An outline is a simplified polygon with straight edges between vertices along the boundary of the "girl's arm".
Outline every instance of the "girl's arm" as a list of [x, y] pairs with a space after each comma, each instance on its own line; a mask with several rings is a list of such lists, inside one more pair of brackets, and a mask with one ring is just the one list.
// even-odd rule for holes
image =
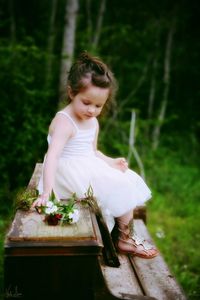
[[96, 156], [100, 158], [106, 162], [106, 163], [111, 164], [113, 163], [114, 159], [105, 155], [100, 151], [97, 148], [98, 137], [99, 131], [99, 124], [97, 120], [97, 126], [95, 138], [94, 143], [94, 148]]
[[33, 204], [33, 207], [42, 205], [46, 205], [45, 204], [52, 190], [56, 193], [54, 189], [55, 175], [59, 157], [60, 157], [63, 148], [65, 144], [72, 135], [73, 135], [74, 131], [73, 125], [69, 123], [65, 116], [61, 115], [57, 115], [53, 121], [50, 127], [50, 129], [51, 141], [47, 151], [44, 165], [43, 170], [43, 192]]
[[125, 158], [122, 157], [118, 158], [112, 158], [108, 156], [107, 156], [97, 149], [97, 145], [99, 130], [99, 125], [97, 120], [97, 127], [96, 134], [94, 142], [94, 149], [97, 157], [98, 157], [103, 160], [109, 165], [114, 168], [121, 170], [123, 172], [125, 172], [128, 168], [128, 163], [127, 163]]

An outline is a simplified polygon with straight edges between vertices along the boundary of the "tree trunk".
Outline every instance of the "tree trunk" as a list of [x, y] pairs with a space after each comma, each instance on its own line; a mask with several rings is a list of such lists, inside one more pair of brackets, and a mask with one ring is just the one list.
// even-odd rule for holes
[[156, 91], [156, 75], [158, 63], [158, 59], [157, 54], [156, 52], [154, 59], [153, 58], [152, 70], [151, 77], [150, 88], [148, 104], [148, 109], [147, 113], [148, 121], [146, 129], [146, 136], [149, 140], [150, 139], [150, 135], [151, 129], [152, 128], [151, 121], [153, 117], [154, 104]]
[[[153, 59], [151, 76], [151, 80], [149, 96], [148, 105], [148, 112], [147, 110], [148, 116], [148, 120], [150, 121], [153, 117], [154, 104], [155, 100], [156, 86], [156, 77], [158, 65], [158, 57], [159, 45], [158, 41], [160, 36], [160, 32], [158, 28], [156, 31], [155, 40], [154, 54]], [[150, 124], [147, 129], [148, 135], [149, 137], [150, 129]], [[161, 24], [160, 23], [156, 23], [156, 27], [159, 28], [160, 28]]]
[[134, 145], [135, 141], [134, 133], [135, 131], [135, 125], [136, 115], [134, 111], [132, 111], [131, 118], [130, 130], [129, 141], [129, 151], [127, 159], [127, 160], [130, 165], [131, 158], [133, 154], [135, 158], [137, 163], [140, 170], [140, 174], [143, 179], [145, 180], [145, 172], [143, 163]]
[[64, 100], [66, 97], [67, 74], [69, 71], [72, 64], [73, 57], [74, 53], [75, 42], [76, 22], [77, 14], [79, 6], [78, 0], [69, 0], [65, 2], [67, 3], [66, 4], [65, 23], [63, 39], [62, 53], [61, 62], [60, 81], [59, 88], [60, 101]]
[[92, 36], [91, 38], [92, 34], [92, 25], [91, 10], [91, 0], [86, 0], [86, 5], [87, 21], [87, 32], [88, 44], [91, 44]]
[[134, 87], [134, 88], [126, 98], [121, 101], [120, 102], [120, 103], [116, 105], [115, 110], [114, 108], [113, 113], [112, 115], [107, 122], [104, 131], [104, 133], [107, 133], [108, 130], [110, 130], [110, 125], [116, 121], [118, 116], [125, 106], [129, 101], [130, 99], [134, 97], [143, 84], [146, 78], [147, 73], [149, 65], [149, 57], [147, 61], [147, 62], [144, 66], [141, 76], [138, 80], [138, 81]]
[[156, 76], [157, 64], [158, 66], [157, 61], [157, 54], [154, 58], [153, 63], [152, 75], [151, 79], [151, 83], [149, 96], [148, 107], [148, 119], [150, 120], [152, 118], [153, 114], [154, 102], [155, 98], [156, 86]]
[[101, 1], [98, 14], [97, 19], [95, 32], [93, 38], [91, 45], [91, 48], [93, 51], [96, 50], [99, 40], [101, 32], [103, 20], [104, 12], [105, 12], [106, 0], [101, 0]]
[[[14, 46], [16, 41], [16, 26], [14, 14], [14, 4], [13, 0], [10, 0], [9, 2], [10, 18], [10, 28], [11, 44], [11, 45], [12, 50]], [[13, 55], [15, 54], [13, 53], [12, 53]]]
[[47, 89], [50, 86], [52, 77], [52, 70], [53, 52], [55, 36], [55, 21], [57, 6], [57, 0], [52, 0], [51, 17], [50, 16], [49, 32], [47, 49], [47, 53], [46, 72], [46, 76], [45, 83]]
[[173, 37], [175, 29], [175, 25], [172, 21], [171, 26], [168, 35], [166, 47], [165, 57], [164, 64], [164, 76], [163, 80], [164, 84], [163, 99], [161, 103], [160, 110], [158, 116], [157, 124], [155, 126], [153, 131], [152, 140], [152, 147], [154, 150], [157, 149], [159, 142], [161, 127], [163, 124], [165, 117], [166, 110], [168, 101], [168, 97], [170, 84], [170, 80], [171, 54], [173, 41]]

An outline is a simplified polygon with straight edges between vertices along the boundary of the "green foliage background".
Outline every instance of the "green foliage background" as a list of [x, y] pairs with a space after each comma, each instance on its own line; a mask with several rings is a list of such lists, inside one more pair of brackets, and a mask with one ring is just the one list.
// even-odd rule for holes
[[[199, 172], [199, 141], [200, 125], [199, 118], [200, 38], [199, 13], [200, 7], [198, 1], [167, 1], [111, 0], [107, 1], [102, 30], [98, 47], [92, 50], [90, 41], [95, 32], [95, 27], [100, 1], [91, 1], [91, 18], [92, 26], [88, 27], [86, 1], [81, 0], [79, 10], [77, 23], [75, 57], [83, 50], [87, 50], [102, 57], [111, 67], [119, 82], [119, 90], [116, 101], [117, 110], [125, 100], [126, 104], [118, 113], [117, 118], [113, 118], [114, 109], [100, 119], [102, 129], [99, 144], [101, 149], [113, 156], [127, 156], [130, 120], [132, 108], [137, 112], [136, 133], [136, 147], [144, 163], [147, 180], [153, 191], [154, 197], [148, 205], [148, 226], [159, 248], [188, 295], [189, 299], [196, 299], [200, 296], [199, 262], [199, 199], [200, 195]], [[0, 2], [0, 84], [1, 136], [0, 151], [1, 155], [0, 164], [1, 183], [0, 188], [0, 209], [1, 249], [5, 230], [13, 213], [13, 200], [17, 191], [26, 186], [33, 170], [35, 163], [42, 160], [47, 147], [46, 138], [49, 123], [58, 108], [58, 88], [65, 5], [65, 0], [58, 1], [55, 29], [55, 43], [52, 57], [53, 69], [50, 82], [46, 83], [46, 63], [48, 58], [47, 45], [52, 1], [37, 1], [11, 0]], [[171, 22], [175, 19], [176, 27], [172, 50], [170, 91], [166, 117], [163, 125], [158, 149], [153, 152], [151, 136], [153, 127], [157, 122], [157, 117], [163, 94], [164, 60], [167, 36]], [[152, 119], [148, 119], [148, 102], [155, 55], [157, 59], [155, 104]], [[131, 167], [139, 172], [136, 162], [132, 158]], [[15, 25], [14, 31], [12, 27], [13, 21]], [[139, 84], [143, 75], [142, 85]]]

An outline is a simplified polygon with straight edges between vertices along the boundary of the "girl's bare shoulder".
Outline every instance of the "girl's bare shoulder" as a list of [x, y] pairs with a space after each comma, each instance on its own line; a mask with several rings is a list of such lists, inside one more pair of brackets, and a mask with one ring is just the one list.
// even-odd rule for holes
[[72, 136], [74, 135], [76, 131], [72, 123], [69, 118], [66, 117], [66, 115], [59, 113], [57, 113], [54, 118], [53, 118], [49, 127], [49, 134], [51, 135], [56, 131], [61, 131], [67, 134], [68, 135]]

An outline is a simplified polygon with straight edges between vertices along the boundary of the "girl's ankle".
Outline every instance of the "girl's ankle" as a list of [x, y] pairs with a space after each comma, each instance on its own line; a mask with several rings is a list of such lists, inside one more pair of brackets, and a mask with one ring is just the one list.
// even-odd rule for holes
[[131, 231], [129, 227], [129, 224], [121, 223], [123, 222], [118, 222], [118, 238], [119, 240], [123, 240], [125, 241], [129, 239], [130, 237]]

